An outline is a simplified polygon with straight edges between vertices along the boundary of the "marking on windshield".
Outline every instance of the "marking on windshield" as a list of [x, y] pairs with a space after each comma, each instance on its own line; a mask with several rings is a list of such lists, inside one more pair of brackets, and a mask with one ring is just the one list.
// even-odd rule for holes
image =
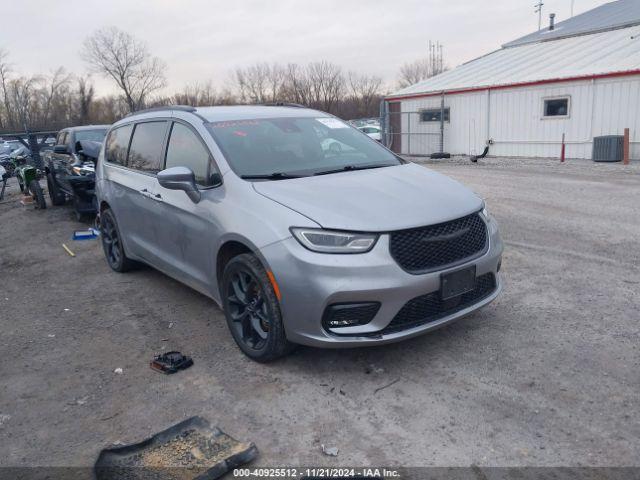
[[349, 126], [343, 122], [335, 118], [316, 118], [316, 120], [331, 129], [334, 129], [349, 128]]
[[250, 125], [252, 126], [259, 125], [260, 122], [255, 120], [240, 120], [238, 121], [225, 121], [210, 123], [212, 128], [228, 128], [245, 126]]

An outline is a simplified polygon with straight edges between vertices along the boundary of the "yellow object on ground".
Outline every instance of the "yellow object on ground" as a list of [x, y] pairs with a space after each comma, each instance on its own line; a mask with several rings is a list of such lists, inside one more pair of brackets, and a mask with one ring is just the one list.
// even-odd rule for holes
[[72, 251], [63, 243], [62, 246], [65, 250], [71, 257], [75, 257], [75, 253]]

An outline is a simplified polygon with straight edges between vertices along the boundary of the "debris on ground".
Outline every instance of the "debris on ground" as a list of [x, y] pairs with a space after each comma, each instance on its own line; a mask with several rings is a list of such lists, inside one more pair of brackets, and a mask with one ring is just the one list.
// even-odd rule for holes
[[193, 361], [191, 357], [186, 356], [177, 351], [171, 351], [160, 355], [156, 356], [150, 365], [151, 368], [162, 373], [169, 374], [175, 373], [179, 370], [182, 370], [188, 368], [193, 365]]
[[67, 253], [72, 257], [75, 257], [75, 253], [69, 249], [70, 248], [63, 243], [62, 246]]
[[391, 382], [375, 389], [374, 391], [374, 395], [380, 391], [385, 389], [395, 384], [400, 381], [400, 378], [397, 378]]
[[90, 240], [98, 238], [99, 234], [99, 231], [93, 228], [88, 228], [90, 229], [84, 230], [74, 231], [72, 239], [76, 241], [85, 240]]
[[101, 452], [95, 464], [94, 471], [96, 480], [140, 479], [148, 478], [149, 468], [160, 469], [164, 478], [196, 478], [218, 479], [232, 469], [251, 461], [259, 454], [255, 444], [239, 442], [226, 434], [216, 427], [212, 428], [208, 422], [200, 417], [192, 417], [139, 443], [130, 445], [106, 449]]
[[321, 445], [322, 451], [323, 453], [328, 456], [338, 456], [339, 451], [337, 447], [327, 447], [323, 444]]
[[67, 403], [67, 405], [75, 406], [76, 405], [85, 405], [87, 402], [89, 398], [89, 396], [87, 395], [76, 399], [72, 402]]
[[168, 324], [168, 328], [172, 328], [174, 324], [175, 323], [171, 322]]
[[10, 420], [11, 416], [12, 415], [4, 414], [0, 414], [0, 427]]
[[119, 367], [115, 369], [114, 368], [114, 373], [119, 374], [123, 374], [123, 369]]

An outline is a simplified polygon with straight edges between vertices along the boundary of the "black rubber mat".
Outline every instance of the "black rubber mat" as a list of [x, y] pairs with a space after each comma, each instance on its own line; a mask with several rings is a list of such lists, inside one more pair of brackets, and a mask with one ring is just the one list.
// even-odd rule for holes
[[95, 464], [94, 471], [97, 480], [156, 480], [210, 480], [219, 478], [232, 469], [251, 461], [257, 456], [258, 450], [254, 444], [239, 442], [215, 427], [212, 428], [206, 420], [200, 417], [192, 417], [139, 443], [102, 450]]

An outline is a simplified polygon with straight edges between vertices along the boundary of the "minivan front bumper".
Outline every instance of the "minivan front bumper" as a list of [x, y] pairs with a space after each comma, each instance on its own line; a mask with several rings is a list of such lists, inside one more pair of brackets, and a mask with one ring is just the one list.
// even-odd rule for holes
[[[502, 280], [498, 272], [503, 250], [503, 246], [495, 221], [489, 217], [487, 222], [489, 238], [489, 247], [483, 255], [453, 268], [418, 275], [407, 273], [398, 265], [389, 252], [389, 234], [382, 234], [372, 251], [362, 254], [326, 254], [309, 251], [291, 237], [263, 248], [261, 251], [278, 284], [281, 294], [280, 306], [288, 339], [294, 343], [323, 347], [349, 347], [384, 344], [410, 338], [433, 330], [469, 314], [494, 300], [502, 290]], [[441, 274], [475, 264], [477, 278], [486, 274], [494, 274], [495, 283], [491, 291], [472, 303], [439, 316], [435, 320], [405, 329], [387, 329], [390, 323], [402, 308], [410, 301], [426, 294], [440, 291]], [[367, 324], [338, 328], [326, 328], [322, 322], [326, 307], [335, 304], [355, 304], [379, 301], [380, 307], [374, 317]]]

